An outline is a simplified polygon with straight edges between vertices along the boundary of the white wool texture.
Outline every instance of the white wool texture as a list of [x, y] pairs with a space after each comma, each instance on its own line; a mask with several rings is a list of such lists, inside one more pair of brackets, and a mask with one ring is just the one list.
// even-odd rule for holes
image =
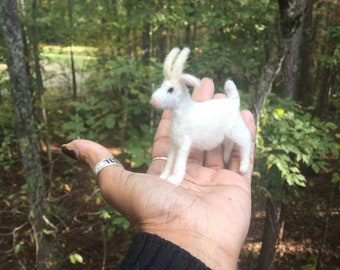
[[240, 100], [238, 91], [236, 86], [232, 80], [225, 81], [224, 90], [227, 98], [221, 99], [214, 99], [201, 102], [196, 102], [192, 100], [187, 85], [194, 87], [200, 87], [200, 80], [192, 75], [183, 73], [184, 65], [191, 50], [185, 47], [182, 51], [178, 48], [173, 48], [165, 59], [163, 72], [165, 79], [160, 87], [153, 94], [150, 101], [152, 105], [160, 109], [171, 109], [170, 145], [167, 162], [160, 178], [165, 179], [174, 184], [179, 185], [182, 181], [185, 175], [187, 159], [191, 149], [195, 149], [208, 151], [214, 149], [224, 143], [224, 161], [228, 163], [235, 143], [238, 147], [240, 152], [240, 165], [239, 170], [241, 174], [247, 173], [250, 165], [251, 135], [249, 130], [244, 122], [240, 112]]

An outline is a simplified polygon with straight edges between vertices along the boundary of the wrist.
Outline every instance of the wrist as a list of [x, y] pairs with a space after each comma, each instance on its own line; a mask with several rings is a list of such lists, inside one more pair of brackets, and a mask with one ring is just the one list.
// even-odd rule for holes
[[195, 233], [190, 233], [186, 232], [182, 234], [177, 231], [173, 233], [166, 231], [165, 233], [161, 232], [153, 232], [162, 238], [167, 240], [185, 250], [190, 254], [202, 262], [211, 269], [218, 270], [232, 270], [236, 269], [237, 262], [239, 256], [240, 248], [236, 247], [232, 249], [228, 248], [228, 250], [221, 246], [219, 246], [217, 242], [206, 238], [200, 235], [196, 235]]
[[139, 269], [156, 269], [161, 270], [165, 269], [174, 270], [182, 269], [191, 270], [210, 270], [207, 266], [188, 252], [173, 243], [153, 234], [142, 232], [135, 235], [128, 251], [120, 266], [119, 270], [135, 269], [138, 265]]

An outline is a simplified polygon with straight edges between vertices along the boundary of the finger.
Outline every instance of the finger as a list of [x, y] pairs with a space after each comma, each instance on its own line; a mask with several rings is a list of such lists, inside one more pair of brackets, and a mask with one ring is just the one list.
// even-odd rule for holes
[[213, 81], [209, 78], [203, 78], [201, 81], [201, 87], [199, 88], [195, 88], [192, 94], [192, 99], [196, 101], [203, 101], [208, 100], [212, 98], [214, 93], [214, 85]]
[[169, 110], [165, 110], [163, 113], [155, 135], [153, 145], [152, 152], [151, 154], [152, 158], [158, 158], [160, 157], [165, 159], [157, 159], [152, 161], [149, 167], [148, 172], [149, 174], [160, 175], [161, 172], [165, 164], [168, 153], [170, 142], [169, 132], [170, 130], [170, 122], [171, 114]]
[[152, 152], [152, 157], [166, 157], [167, 155], [168, 149], [170, 142], [169, 134], [170, 128], [171, 113], [169, 110], [165, 110], [163, 113], [154, 138], [154, 142]]
[[105, 158], [113, 157], [112, 153], [103, 146], [97, 143], [87, 140], [75, 140], [67, 144], [62, 145], [62, 152], [66, 155], [72, 158], [80, 161], [84, 163], [88, 166], [93, 170], [94, 170], [96, 164]]
[[[250, 167], [248, 171], [244, 176], [244, 177], [250, 184], [254, 161], [255, 141], [256, 127], [254, 118], [252, 114], [249, 110], [245, 110], [241, 112], [243, 119], [251, 134], [252, 138], [252, 143], [250, 159]], [[240, 149], [234, 148], [233, 153], [232, 151], [229, 167], [229, 169], [235, 172], [239, 172], [240, 159], [240, 155], [239, 150]]]
[[225, 168], [225, 166], [222, 155], [222, 147], [220, 146], [210, 151], [208, 151], [206, 155], [205, 162], [205, 167], [211, 168], [216, 170]]
[[[89, 140], [84, 140], [78, 139], [80, 140], [75, 140], [69, 143], [62, 146], [62, 152], [68, 156], [72, 158], [76, 159], [86, 164], [93, 171], [94, 171], [97, 163], [104, 159], [113, 157], [112, 153], [107, 149], [103, 146], [99, 144]], [[98, 175], [98, 181], [99, 185], [104, 184], [107, 180], [112, 181], [112, 178], [116, 181], [119, 181], [123, 171], [125, 171], [122, 165], [114, 165], [113, 166], [109, 166], [102, 169]], [[110, 172], [113, 177], [104, 177]], [[105, 187], [104, 192], [105, 194]]]
[[[161, 194], [160, 196], [162, 199], [162, 192], [166, 194], [170, 191], [173, 185], [165, 181], [159, 181], [159, 178], [144, 174], [139, 174], [127, 171], [120, 164], [106, 167], [100, 171], [97, 178], [101, 193], [105, 200], [117, 210], [125, 216], [128, 220], [134, 224], [138, 223], [140, 218], [148, 213], [148, 209], [153, 210], [157, 204], [156, 202], [158, 197], [156, 195], [152, 202], [150, 193], [157, 190], [157, 194]], [[75, 140], [62, 146], [62, 151], [68, 156], [76, 159], [88, 165], [93, 170], [98, 162], [105, 158], [112, 157], [112, 154], [104, 146], [88, 140]], [[142, 208], [144, 204], [151, 201], [153, 207]]]

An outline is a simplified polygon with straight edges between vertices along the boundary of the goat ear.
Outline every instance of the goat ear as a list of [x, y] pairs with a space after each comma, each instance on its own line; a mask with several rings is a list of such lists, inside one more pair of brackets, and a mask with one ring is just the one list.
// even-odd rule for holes
[[190, 74], [185, 74], [185, 73], [180, 75], [180, 81], [186, 84], [187, 85], [191, 85], [191, 86], [199, 88], [201, 85], [200, 79], [199, 79], [196, 77]]

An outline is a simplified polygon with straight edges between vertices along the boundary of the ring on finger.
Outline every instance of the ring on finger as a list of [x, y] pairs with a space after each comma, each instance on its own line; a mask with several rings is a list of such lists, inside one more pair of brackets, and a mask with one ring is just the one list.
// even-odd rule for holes
[[120, 165], [121, 167], [121, 164], [116, 158], [112, 157], [108, 158], [106, 158], [98, 162], [95, 167], [94, 171], [97, 177], [98, 175], [102, 169], [107, 168], [105, 167], [116, 165]]
[[152, 158], [152, 161], [159, 160], [163, 160], [167, 161], [168, 158], [166, 157], [156, 157]]

